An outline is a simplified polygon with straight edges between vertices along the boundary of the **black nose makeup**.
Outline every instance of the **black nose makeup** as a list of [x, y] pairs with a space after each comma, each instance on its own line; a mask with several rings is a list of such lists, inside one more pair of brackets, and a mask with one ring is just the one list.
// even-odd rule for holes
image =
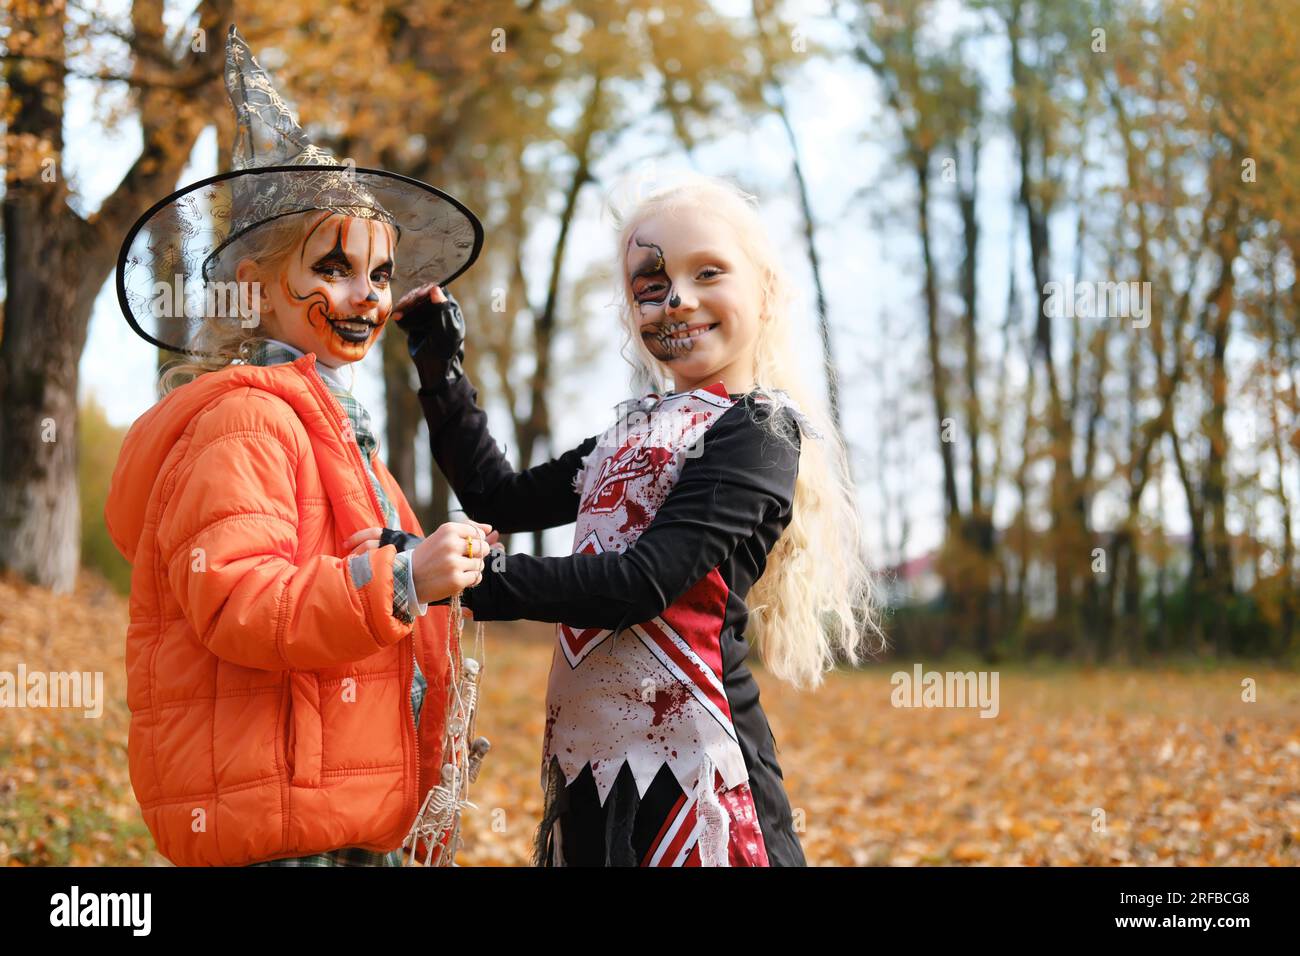
[[377, 302], [378, 298], [377, 294], [372, 290], [367, 297], [365, 301], [370, 302]]
[[678, 293], [674, 292], [669, 300], [669, 305], [674, 308], [681, 306], [681, 300]]

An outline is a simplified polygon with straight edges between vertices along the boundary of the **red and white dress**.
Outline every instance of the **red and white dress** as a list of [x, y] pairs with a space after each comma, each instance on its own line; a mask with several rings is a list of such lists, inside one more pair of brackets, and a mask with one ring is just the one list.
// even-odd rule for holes
[[747, 594], [791, 516], [802, 416], [780, 393], [728, 394], [722, 385], [623, 403], [612, 428], [547, 463], [515, 473], [491, 438], [471, 384], [464, 380], [421, 392], [435, 457], [469, 515], [507, 533], [576, 522], [573, 555], [557, 559], [511, 554], [463, 598], [478, 620], [527, 619], [555, 622], [557, 635], [548, 687], [542, 770], [547, 809], [538, 833], [536, 861], [541, 865], [752, 866], [804, 864], [770, 730], [746, 656]]

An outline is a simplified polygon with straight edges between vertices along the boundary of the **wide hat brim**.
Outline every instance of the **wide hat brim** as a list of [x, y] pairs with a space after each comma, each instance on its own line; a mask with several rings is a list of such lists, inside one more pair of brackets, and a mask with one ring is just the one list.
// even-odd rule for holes
[[[159, 348], [199, 358], [207, 353], [195, 347], [197, 333], [207, 322], [224, 321], [253, 325], [257, 322], [238, 310], [232, 297], [239, 293], [226, 285], [233, 277], [232, 258], [244, 256], [251, 233], [273, 220], [321, 209], [389, 222], [398, 230], [392, 289], [394, 303], [408, 290], [432, 283], [445, 286], [472, 266], [481, 251], [484, 237], [481, 221], [465, 205], [446, 192], [413, 178], [382, 170], [359, 167], [294, 164], [234, 170], [192, 183], [154, 204], [129, 230], [120, 249], [116, 273], [117, 298], [127, 323], [140, 337]], [[276, 197], [266, 206], [275, 213], [265, 218], [242, 218], [238, 206], [251, 194]], [[346, 191], [322, 188], [321, 180], [346, 176]]]

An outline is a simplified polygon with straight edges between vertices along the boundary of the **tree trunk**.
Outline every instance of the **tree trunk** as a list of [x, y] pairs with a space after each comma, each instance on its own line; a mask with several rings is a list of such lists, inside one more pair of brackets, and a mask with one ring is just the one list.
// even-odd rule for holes
[[[75, 242], [67, 226], [66, 187], [59, 169], [52, 178], [37, 173], [9, 183], [3, 201], [6, 298], [4, 335], [0, 343], [0, 453], [4, 458], [0, 474], [0, 565], [62, 593], [73, 589], [78, 561], [80, 517], [76, 479], [76, 420], [77, 362], [86, 328], [78, 328]], [[4, 62], [4, 73], [17, 110], [6, 131], [15, 137], [30, 135], [48, 140], [52, 157], [61, 156], [65, 74], [61, 45], [52, 47], [47, 38], [62, 37], [66, 20], [65, 7], [54, 5], [27, 16], [14, 15], [14, 27], [32, 31], [36, 38], [13, 52], [21, 53], [42, 44], [56, 62]]]
[[75, 241], [50, 224], [60, 221], [63, 191], [10, 187], [4, 201], [5, 265], [7, 290], [5, 334], [0, 346], [0, 506], [0, 565], [58, 593], [69, 593], [75, 584], [80, 548], [80, 512], [77, 479], [77, 411], [78, 361], [86, 336], [87, 319], [80, 318], [79, 283], [71, 280], [82, 266]]
[[[545, 304], [535, 318], [534, 331], [535, 367], [529, 383], [530, 413], [518, 435], [520, 447], [520, 468], [533, 464], [534, 453], [539, 444], [549, 440], [550, 432], [548, 395], [552, 368], [552, 342], [556, 325], [560, 279], [567, 242], [581, 189], [590, 179], [590, 159], [592, 141], [599, 128], [599, 118], [603, 110], [603, 77], [598, 73], [595, 77], [572, 150], [575, 165], [566, 193], [559, 231], [552, 257], [549, 283]], [[533, 554], [543, 554], [543, 532], [536, 531], [533, 538]]]
[[416, 473], [415, 460], [415, 442], [423, 416], [418, 396], [418, 387], [412, 380], [413, 368], [408, 349], [406, 335], [390, 325], [380, 343], [386, 404], [385, 441], [385, 461], [399, 487], [414, 494]]
[[[1035, 118], [1025, 96], [1017, 96], [1013, 111], [1013, 131], [1017, 149], [1020, 206], [1026, 218], [1032, 270], [1037, 291], [1037, 310], [1035, 332], [1036, 351], [1045, 372], [1053, 470], [1051, 493], [1053, 560], [1055, 575], [1057, 640], [1064, 646], [1078, 643], [1080, 637], [1075, 587], [1086, 552], [1086, 538], [1077, 512], [1078, 502], [1072, 461], [1073, 425], [1067, 414], [1053, 355], [1053, 327], [1049, 310], [1050, 236], [1048, 226], [1048, 200], [1039, 196], [1032, 169], [1035, 146], [1041, 151], [1040, 162], [1044, 162], [1049, 148], [1040, 130], [1035, 130]], [[1020, 11], [1017, 5], [1008, 26], [1011, 75], [1014, 87], [1029, 91], [1034, 84], [1026, 75], [1021, 49]]]
[[1208, 582], [1212, 598], [1211, 634], [1219, 658], [1228, 651], [1228, 608], [1235, 592], [1231, 551], [1226, 518], [1228, 439], [1225, 422], [1227, 406], [1227, 380], [1226, 357], [1235, 284], [1233, 266], [1239, 248], [1235, 229], [1236, 207], [1235, 202], [1225, 222], [1229, 224], [1220, 235], [1221, 278], [1207, 303], [1209, 327], [1212, 339], [1210, 380], [1211, 404], [1206, 421], [1206, 433], [1210, 446], [1205, 470], [1203, 500], [1210, 522], [1207, 545], [1212, 560]]
[[[0, 472], [0, 568], [16, 571], [35, 583], [65, 594], [74, 587], [80, 554], [80, 513], [76, 465], [78, 367], [95, 298], [114, 267], [122, 237], [138, 214], [173, 187], [203, 124], [204, 107], [195, 101], [221, 73], [225, 50], [208, 50], [207, 59], [179, 66], [168, 75], [172, 87], [143, 86], [141, 125], [145, 148], [97, 213], [84, 220], [67, 204], [68, 192], [58, 159], [62, 153], [66, 70], [62, 40], [66, 23], [65, 6], [58, 4], [19, 8], [12, 16], [14, 42], [3, 64], [14, 112], [7, 133], [49, 143], [56, 165], [46, 170], [12, 172], [3, 202], [6, 295], [5, 323], [0, 344], [0, 445], [5, 460]], [[151, 0], [132, 9], [136, 58], [160, 56], [162, 3]], [[224, 36], [229, 0], [203, 0], [198, 9], [200, 26], [211, 35]]]
[[960, 279], [963, 308], [962, 323], [965, 358], [965, 402], [967, 441], [970, 456], [969, 477], [970, 482], [969, 511], [961, 529], [970, 570], [964, 595], [971, 606], [976, 650], [983, 661], [993, 662], [995, 655], [992, 643], [992, 585], [995, 536], [991, 512], [984, 499], [983, 474], [980, 451], [980, 440], [984, 425], [978, 386], [980, 366], [978, 343], [978, 289], [977, 285], [979, 229], [977, 210], [980, 139], [976, 128], [965, 141], [965, 153], [958, 165], [960, 183], [958, 201], [962, 225], [963, 250]]
[[930, 232], [929, 153], [912, 146], [909, 154], [918, 192], [917, 200], [918, 228], [923, 264], [925, 309], [927, 336], [927, 354], [929, 359], [931, 395], [935, 410], [939, 447], [943, 468], [943, 484], [946, 519], [950, 529], [955, 528], [960, 515], [955, 472], [956, 468], [952, 442], [944, 441], [943, 436], [949, 416], [946, 386], [946, 374], [940, 354], [941, 342], [938, 295], [938, 278], [931, 245]]

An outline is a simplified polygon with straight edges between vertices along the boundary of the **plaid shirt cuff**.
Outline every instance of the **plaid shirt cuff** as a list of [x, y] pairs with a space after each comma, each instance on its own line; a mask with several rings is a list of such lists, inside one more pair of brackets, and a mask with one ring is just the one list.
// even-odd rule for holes
[[416, 596], [412, 566], [412, 551], [404, 551], [396, 556], [393, 567], [394, 583], [394, 599], [393, 612], [395, 617], [403, 623], [411, 623], [415, 616], [423, 616], [427, 611], [428, 604], [419, 602]]

